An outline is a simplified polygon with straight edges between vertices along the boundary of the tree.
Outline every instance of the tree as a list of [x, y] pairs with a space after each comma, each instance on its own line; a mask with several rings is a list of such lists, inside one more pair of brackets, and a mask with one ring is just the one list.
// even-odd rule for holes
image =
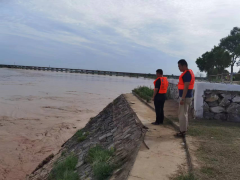
[[201, 72], [204, 71], [206, 72], [208, 76], [210, 75], [223, 73], [225, 68], [230, 66], [231, 62], [231, 57], [229, 53], [223, 49], [224, 48], [214, 46], [214, 48], [209, 52], [204, 53], [203, 55], [196, 60], [196, 63], [198, 67]]
[[[226, 37], [221, 39], [220, 42], [219, 46], [228, 51], [228, 52], [231, 56], [231, 83], [233, 79], [233, 68], [235, 64], [240, 56], [240, 28], [236, 27], [235, 27], [231, 30], [230, 35], [229, 35]], [[240, 61], [239, 62], [240, 64]]]

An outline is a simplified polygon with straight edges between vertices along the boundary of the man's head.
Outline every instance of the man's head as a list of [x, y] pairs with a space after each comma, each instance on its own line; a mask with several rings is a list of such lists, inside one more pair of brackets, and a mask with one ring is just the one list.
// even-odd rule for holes
[[187, 60], [182, 59], [178, 61], [178, 66], [180, 71], [183, 72], [188, 69], [188, 65], [186, 61]]
[[158, 69], [157, 71], [156, 69], [156, 73], [157, 77], [162, 77], [163, 75], [163, 70], [162, 69]]

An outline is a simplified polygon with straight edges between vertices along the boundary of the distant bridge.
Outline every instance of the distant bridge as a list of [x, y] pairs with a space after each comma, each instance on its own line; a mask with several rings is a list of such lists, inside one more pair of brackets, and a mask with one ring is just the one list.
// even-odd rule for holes
[[[137, 77], [152, 78], [156, 78], [156, 76], [155, 74], [139, 73], [121, 72], [109, 71], [93, 70], [81, 69], [63, 68], [47, 67], [32, 66], [16, 65], [10, 65], [0, 64], [0, 68], [6, 68], [23, 69], [30, 70], [47, 71], [63, 72], [70, 73], [74, 73], [91, 74], [104, 75], [108, 75], [113, 76], [111, 75], [120, 76]], [[168, 75], [163, 75], [165, 76], [173, 78], [177, 78], [180, 76]]]

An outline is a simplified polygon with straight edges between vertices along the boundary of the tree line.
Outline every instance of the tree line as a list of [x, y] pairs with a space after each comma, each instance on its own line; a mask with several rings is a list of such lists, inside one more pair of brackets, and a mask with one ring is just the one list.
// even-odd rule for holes
[[[240, 59], [239, 61], [240, 55], [240, 28], [238, 27], [234, 27], [230, 32], [228, 36], [221, 39], [219, 44], [218, 46], [214, 46], [211, 50], [206, 52], [200, 57], [196, 60], [196, 63], [198, 67], [201, 72], [206, 72], [207, 76], [225, 73], [228, 73], [228, 71], [224, 69], [230, 66], [231, 68], [231, 75], [230, 79], [232, 82], [233, 78], [233, 68], [235, 64], [238, 66], [240, 65]], [[235, 75], [235, 80], [239, 79], [240, 81], [240, 75]], [[237, 73], [240, 73], [240, 69], [239, 72]]]

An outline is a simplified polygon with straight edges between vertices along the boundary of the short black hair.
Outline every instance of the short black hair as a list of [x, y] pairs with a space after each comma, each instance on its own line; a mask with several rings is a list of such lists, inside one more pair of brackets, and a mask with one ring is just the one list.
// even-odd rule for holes
[[156, 73], [160, 73], [158, 74], [163, 75], [163, 70], [162, 69], [158, 69], [157, 68]]
[[188, 64], [185, 59], [182, 59], [178, 61], [178, 64], [182, 65], [183, 67], [184, 65], [188, 67]]

